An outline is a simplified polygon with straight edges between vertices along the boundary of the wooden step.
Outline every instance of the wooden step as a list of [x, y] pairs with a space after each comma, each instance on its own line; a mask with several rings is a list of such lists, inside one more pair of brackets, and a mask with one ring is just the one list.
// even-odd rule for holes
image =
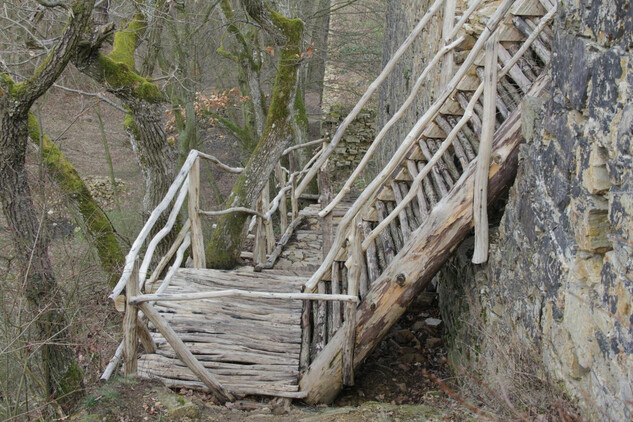
[[455, 97], [452, 97], [447, 100], [440, 109], [439, 113], [446, 115], [454, 115], [459, 116], [463, 115], [464, 111], [460, 104], [456, 101]]
[[547, 9], [543, 6], [539, 0], [517, 0], [511, 8], [510, 13], [516, 16], [542, 16], [547, 13]]
[[445, 139], [446, 137], [446, 132], [441, 129], [435, 122], [431, 122], [425, 129], [422, 134], [422, 136], [429, 138], [434, 138]]

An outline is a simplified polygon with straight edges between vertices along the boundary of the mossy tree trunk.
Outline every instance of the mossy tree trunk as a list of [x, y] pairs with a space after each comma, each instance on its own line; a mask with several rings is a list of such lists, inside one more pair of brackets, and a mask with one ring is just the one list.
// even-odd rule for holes
[[229, 120], [218, 117], [221, 124], [227, 129], [231, 131], [238, 140], [242, 151], [242, 155], [248, 159], [256, 146], [263, 131], [266, 120], [267, 107], [261, 81], [261, 76], [263, 64], [262, 53], [259, 43], [258, 31], [251, 25], [246, 26], [243, 31], [236, 23], [237, 20], [231, 0], [220, 0], [220, 9], [227, 26], [227, 30], [233, 41], [228, 51], [223, 45], [218, 48], [218, 54], [232, 61], [237, 68], [237, 80], [241, 95], [248, 98], [240, 108], [241, 112], [240, 120], [241, 126], [235, 123], [238, 119]]
[[162, 121], [163, 105], [166, 99], [159, 87], [148, 78], [143, 77], [135, 71], [135, 55], [136, 48], [146, 28], [145, 17], [139, 13], [125, 25], [115, 33], [112, 51], [107, 55], [99, 52], [101, 41], [83, 44], [78, 54], [73, 58], [73, 62], [78, 69], [102, 85], [107, 90], [121, 100], [129, 112], [125, 120], [125, 128], [128, 134], [144, 179], [145, 193], [143, 200], [143, 213], [146, 218], [164, 197], [175, 174], [176, 169], [174, 165], [176, 154], [175, 149], [168, 143]]
[[[301, 47], [303, 23], [300, 19], [289, 19], [269, 9], [258, 7], [260, 2], [255, 0], [241, 0], [245, 8], [251, 17], [266, 29], [275, 31], [272, 35], [282, 43], [280, 59], [273, 89], [271, 101], [263, 133], [244, 170], [234, 186], [227, 202], [229, 207], [241, 206], [252, 208], [256, 202], [269, 177], [280, 158], [292, 135], [291, 118], [298, 71], [301, 60]], [[243, 241], [244, 225], [248, 215], [241, 213], [233, 213], [221, 217], [206, 249], [206, 257], [207, 265], [214, 268], [231, 268], [238, 263]]]
[[45, 93], [66, 67], [88, 23], [94, 4], [94, 0], [75, 0], [71, 6], [71, 16], [61, 36], [31, 77], [17, 83], [13, 81], [4, 68], [0, 68], [0, 200], [25, 283], [25, 295], [33, 311], [38, 334], [33, 344], [41, 344], [37, 351], [41, 360], [43, 383], [46, 389], [43, 395], [68, 402], [81, 390], [83, 383], [82, 372], [76, 362], [69, 338], [69, 330], [63, 306], [63, 298], [56, 280], [48, 252], [48, 242], [42, 220], [35, 211], [25, 165], [28, 134], [28, 113], [34, 102]]
[[80, 214], [91, 244], [96, 250], [103, 269], [108, 275], [109, 285], [115, 286], [125, 262], [125, 258], [119, 244], [113, 227], [106, 215], [93, 198], [90, 192], [74, 167], [49, 137], [41, 133], [39, 124], [33, 114], [29, 114], [29, 136], [33, 142], [41, 145], [42, 149], [43, 163], [61, 188], [69, 197], [75, 205]]

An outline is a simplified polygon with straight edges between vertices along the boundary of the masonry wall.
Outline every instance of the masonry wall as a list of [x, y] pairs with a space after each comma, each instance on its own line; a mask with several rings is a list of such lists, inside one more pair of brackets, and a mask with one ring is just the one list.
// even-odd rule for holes
[[[442, 12], [431, 19], [424, 32], [414, 42], [398, 63], [393, 71], [379, 90], [378, 107], [378, 127], [382, 127], [398, 110], [407, 97], [417, 79], [439, 48], [442, 23]], [[437, 66], [430, 75], [411, 106], [400, 121], [391, 129], [379, 147], [377, 155], [370, 173], [377, 174], [391, 158], [411, 128], [430, 105], [435, 96], [439, 93], [439, 86], [441, 66]], [[385, 39], [383, 53], [383, 68], [389, 60], [424, 15], [433, 1], [429, 0], [388, 0], [387, 5], [387, 21], [385, 27]]]
[[626, 421], [633, 419], [633, 96], [633, 6], [629, 0], [559, 1], [559, 11], [554, 26], [555, 37], [551, 67], [553, 86], [550, 99], [541, 104], [535, 100], [527, 99], [524, 131], [528, 142], [522, 149], [519, 171], [498, 227], [493, 230], [490, 261], [486, 266], [475, 268], [469, 262], [473, 245], [466, 241], [440, 275], [439, 289], [443, 315], [451, 345], [449, 356], [454, 362], [490, 380], [503, 373], [507, 382], [530, 365], [536, 378], [557, 384], [577, 400], [584, 415], [590, 419]]

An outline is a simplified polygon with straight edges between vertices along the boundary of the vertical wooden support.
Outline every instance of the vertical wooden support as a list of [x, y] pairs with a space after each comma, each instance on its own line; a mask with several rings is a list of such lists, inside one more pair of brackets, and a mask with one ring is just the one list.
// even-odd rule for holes
[[[445, 46], [449, 44], [454, 40], [447, 38], [452, 31], [455, 23], [456, 0], [446, 0], [445, 4], [443, 22], [442, 35]], [[443, 60], [441, 79], [441, 86], [446, 86], [453, 76], [454, 68], [454, 50], [451, 50], [446, 53]]]
[[126, 308], [123, 322], [124, 336], [124, 370], [125, 376], [133, 377], [137, 375], [138, 364], [137, 359], [137, 345], [138, 341], [137, 328], [138, 307], [129, 303], [129, 298], [140, 295], [139, 284], [139, 264], [137, 259], [134, 264], [133, 271], [126, 284]]
[[[315, 335], [315, 354], [317, 355], [324, 349], [327, 342], [327, 301], [315, 301], [316, 308]], [[317, 288], [319, 294], [326, 294], [326, 287], [324, 281], [319, 281]]]
[[[332, 294], [341, 294], [340, 279], [340, 269], [338, 261], [334, 261], [332, 265], [331, 272], [331, 283], [332, 287], [331, 290]], [[342, 322], [341, 307], [341, 302], [337, 301], [332, 301], [332, 311], [333, 315], [332, 319], [333, 323], [333, 334], [340, 328]]]
[[[293, 221], [297, 218], [299, 213], [298, 200], [297, 181], [298, 175], [294, 175], [296, 176], [292, 179], [291, 198], [291, 205], [292, 219]], [[296, 151], [292, 151], [288, 154], [290, 174], [295, 174], [298, 170], [297, 160], [295, 155]]]
[[199, 215], [200, 183], [200, 158], [196, 158], [189, 173], [188, 204], [188, 212], [191, 223], [191, 244], [192, 256], [194, 268], [206, 268], [206, 260], [205, 255], [203, 234], [201, 220]]
[[[326, 160], [322, 167], [319, 170], [317, 181], [320, 195], [319, 200], [322, 211], [329, 204], [332, 199], [332, 193], [329, 175], [328, 172], [328, 160]], [[321, 219], [323, 246], [322, 250], [324, 259], [326, 258], [331, 248], [334, 236], [333, 223], [333, 213], [330, 213]], [[327, 143], [324, 143], [324, 148], [327, 148]]]
[[[343, 385], [348, 386], [354, 385], [354, 350], [355, 342], [357, 309], [358, 305], [356, 302], [347, 302], [345, 310], [345, 339], [343, 344], [342, 357], [342, 381]], [[359, 221], [356, 221], [350, 247], [352, 250], [352, 262], [348, 277], [348, 295], [358, 296], [362, 267], [361, 263], [363, 259], [362, 244], [362, 227]]]
[[[266, 242], [266, 253], [271, 254], [274, 249], [276, 243], [275, 238], [273, 227], [271, 221], [262, 220], [264, 225], [265, 230]], [[262, 193], [262, 213], [267, 213], [269, 209], [270, 203], [270, 182], [267, 182]], [[264, 256], [264, 262], [266, 259]]]
[[[279, 206], [280, 222], [280, 232], [284, 234], [288, 226], [288, 222], [287, 205], [285, 195], [281, 199]], [[284, 172], [279, 162], [275, 167], [274, 172], [277, 180], [279, 184], [279, 191], [283, 190], [286, 186], [286, 177]]]
[[488, 191], [488, 180], [492, 145], [495, 128], [495, 123], [497, 88], [497, 57], [498, 35], [496, 31], [486, 43], [485, 68], [484, 91], [484, 109], [482, 118], [483, 122], [481, 140], [479, 147], [477, 166], [475, 176], [473, 214], [475, 229], [475, 247], [472, 262], [478, 264], [486, 262], [488, 258], [489, 241], [487, 207]]
[[301, 373], [304, 373], [308, 368], [310, 364], [310, 347], [312, 340], [312, 329], [313, 327], [311, 319], [312, 309], [312, 301], [311, 300], [304, 301], [301, 320], [302, 334], [302, 338], [299, 369]]
[[[254, 216], [256, 219], [256, 225], [255, 240], [253, 254], [253, 259], [255, 264], [258, 265], [263, 264], [266, 260], [266, 242], [264, 238], [264, 234], [263, 219], [259, 216]], [[257, 202], [256, 208], [258, 212], [262, 213], [262, 199], [261, 195]]]

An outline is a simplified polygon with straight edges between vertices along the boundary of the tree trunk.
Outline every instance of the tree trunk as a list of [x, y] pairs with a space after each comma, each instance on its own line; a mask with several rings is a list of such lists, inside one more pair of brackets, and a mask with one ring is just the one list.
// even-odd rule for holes
[[[288, 19], [270, 10], [264, 16], [251, 16], [254, 20], [265, 21], [267, 26], [274, 25], [284, 39], [279, 66], [272, 94], [272, 101], [268, 111], [266, 124], [264, 131], [243, 172], [234, 186], [227, 202], [229, 207], [242, 206], [252, 208], [261, 192], [287, 144], [292, 132], [290, 121], [298, 70], [301, 61], [300, 49], [303, 25], [300, 19]], [[207, 266], [214, 268], [230, 268], [238, 264], [243, 240], [242, 234], [247, 215], [243, 213], [232, 213], [221, 217], [206, 250]]]
[[125, 120], [125, 127], [128, 133], [143, 175], [145, 186], [145, 193], [143, 201], [143, 213], [146, 218], [163, 198], [175, 176], [175, 150], [167, 141], [162, 122], [162, 103], [166, 100], [160, 88], [150, 80], [141, 76], [134, 71], [134, 51], [146, 27], [144, 17], [138, 13], [127, 25], [116, 33], [112, 51], [108, 56], [98, 52], [100, 41], [92, 45], [83, 45], [78, 53], [73, 58], [73, 64], [82, 72], [102, 85], [111, 93], [121, 100], [130, 111]]
[[68, 334], [69, 330], [63, 309], [63, 303], [48, 253], [48, 243], [42, 219], [38, 219], [33, 204], [25, 163], [28, 132], [28, 112], [35, 100], [45, 93], [65, 68], [85, 29], [94, 6], [94, 0], [75, 0], [72, 5], [69, 21], [56, 44], [30, 78], [17, 84], [5, 73], [0, 73], [0, 200], [17, 256], [21, 265], [20, 270], [25, 288], [25, 295], [33, 313], [37, 336], [36, 343], [40, 343], [39, 356], [41, 361], [46, 395], [59, 399], [64, 403], [70, 402], [81, 390], [83, 382], [82, 372], [75, 360]]

